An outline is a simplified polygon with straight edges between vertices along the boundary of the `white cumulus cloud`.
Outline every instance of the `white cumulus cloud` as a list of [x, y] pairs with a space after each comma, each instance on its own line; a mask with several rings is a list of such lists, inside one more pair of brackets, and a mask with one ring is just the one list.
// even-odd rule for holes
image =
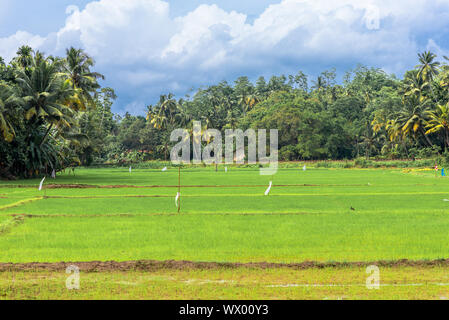
[[45, 39], [37, 35], [34, 35], [24, 31], [17, 31], [16, 33], [8, 37], [4, 38], [0, 38], [0, 56], [4, 58], [6, 61], [10, 61], [14, 57], [17, 50], [20, 46], [27, 45], [34, 48], [40, 48], [45, 41]]
[[[159, 94], [171, 91], [182, 94], [194, 87], [246, 74], [252, 77], [262, 74], [296, 73], [300, 68], [311, 74], [334, 65], [341, 70], [361, 63], [383, 68], [389, 72], [401, 73], [407, 68], [414, 67], [417, 52], [430, 48], [443, 53], [447, 51], [436, 39], [447, 37], [446, 31], [449, 25], [449, 2], [444, 0], [287, 0], [268, 6], [262, 14], [249, 23], [246, 13], [222, 10], [218, 5], [202, 5], [183, 16], [171, 17], [169, 2], [161, 0], [102, 0], [89, 3], [82, 11], [74, 5], [68, 8], [65, 26], [44, 37], [20, 31], [6, 38], [0, 38], [0, 55], [9, 60], [21, 44], [27, 44], [51, 54], [63, 54], [66, 47], [73, 46], [82, 47], [96, 59], [98, 68], [107, 76], [109, 84], [117, 89], [119, 96], [126, 96], [125, 100], [120, 102], [126, 109], [136, 111], [142, 101], [154, 102]], [[141, 112], [146, 109], [142, 103]]]

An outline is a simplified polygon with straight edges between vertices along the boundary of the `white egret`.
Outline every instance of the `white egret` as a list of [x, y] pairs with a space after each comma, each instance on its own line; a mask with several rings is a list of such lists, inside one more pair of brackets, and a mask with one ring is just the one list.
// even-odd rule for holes
[[178, 202], [180, 197], [180, 193], [178, 192], [175, 198], [175, 204], [178, 209], [179, 202]]
[[272, 186], [272, 181], [270, 181], [269, 186], [265, 192], [265, 196], [268, 196], [271, 190]]
[[39, 187], [39, 191], [41, 191], [43, 186], [44, 180], [45, 182], [46, 177], [44, 177], [41, 181]]

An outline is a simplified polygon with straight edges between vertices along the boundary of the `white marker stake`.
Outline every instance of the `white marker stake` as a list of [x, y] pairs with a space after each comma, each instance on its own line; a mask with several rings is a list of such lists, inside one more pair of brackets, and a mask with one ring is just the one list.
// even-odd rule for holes
[[56, 179], [56, 173], [54, 169], [53, 169], [51, 177], [54, 179]]
[[164, 172], [167, 171], [167, 167], [165, 167], [161, 170]]
[[304, 171], [306, 171], [307, 170], [306, 165], [304, 165], [303, 170]]
[[175, 199], [175, 204], [178, 209], [178, 202], [180, 195], [180, 193], [178, 192]]
[[265, 196], [268, 196], [271, 190], [272, 185], [272, 181], [270, 181], [269, 186], [265, 193]]
[[132, 173], [132, 167], [129, 168], [129, 173]]
[[225, 168], [225, 172], [227, 173], [228, 172], [228, 168], [226, 166]]
[[43, 186], [44, 180], [45, 182], [45, 176], [41, 181], [39, 187], [39, 191], [41, 191]]

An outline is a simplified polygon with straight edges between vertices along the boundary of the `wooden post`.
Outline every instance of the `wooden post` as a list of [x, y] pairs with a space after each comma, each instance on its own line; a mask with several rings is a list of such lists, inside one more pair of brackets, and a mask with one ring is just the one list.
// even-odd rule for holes
[[437, 170], [438, 172], [437, 166], [437, 162], [435, 162], [435, 168], [434, 166], [435, 174], [435, 178], [437, 178]]
[[178, 172], [178, 191], [179, 195], [178, 202], [178, 213], [180, 213], [181, 205], [181, 168], [179, 165]]

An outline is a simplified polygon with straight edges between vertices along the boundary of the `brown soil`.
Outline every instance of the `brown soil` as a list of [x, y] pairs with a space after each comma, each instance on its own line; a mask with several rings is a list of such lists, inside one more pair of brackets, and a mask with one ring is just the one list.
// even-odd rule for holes
[[118, 262], [114, 261], [102, 262], [98, 261], [86, 262], [70, 262], [48, 263], [24, 263], [20, 264], [4, 263], [0, 263], [0, 272], [40, 271], [65, 271], [68, 266], [73, 265], [77, 266], [82, 272], [99, 272], [122, 271], [147, 271], [170, 270], [203, 270], [226, 269], [244, 268], [261, 269], [267, 269], [286, 268], [300, 270], [315, 268], [317, 269], [332, 268], [365, 267], [371, 265], [376, 265], [380, 267], [440, 267], [442, 266], [449, 267], [449, 259], [444, 260], [419, 261], [404, 260], [392, 261], [362, 262], [339, 263], [337, 262], [330, 263], [306, 262], [294, 264], [266, 263], [268, 262], [252, 263], [229, 263], [207, 262], [175, 261], [171, 260], [167, 261], [155, 261], [149, 260]]
[[[50, 189], [79, 189], [94, 188], [98, 188], [98, 186], [92, 185], [74, 184], [69, 184], [65, 185], [61, 184], [48, 184], [50, 185], [45, 185], [45, 187], [43, 188]], [[20, 187], [22, 187], [21, 185]]]

